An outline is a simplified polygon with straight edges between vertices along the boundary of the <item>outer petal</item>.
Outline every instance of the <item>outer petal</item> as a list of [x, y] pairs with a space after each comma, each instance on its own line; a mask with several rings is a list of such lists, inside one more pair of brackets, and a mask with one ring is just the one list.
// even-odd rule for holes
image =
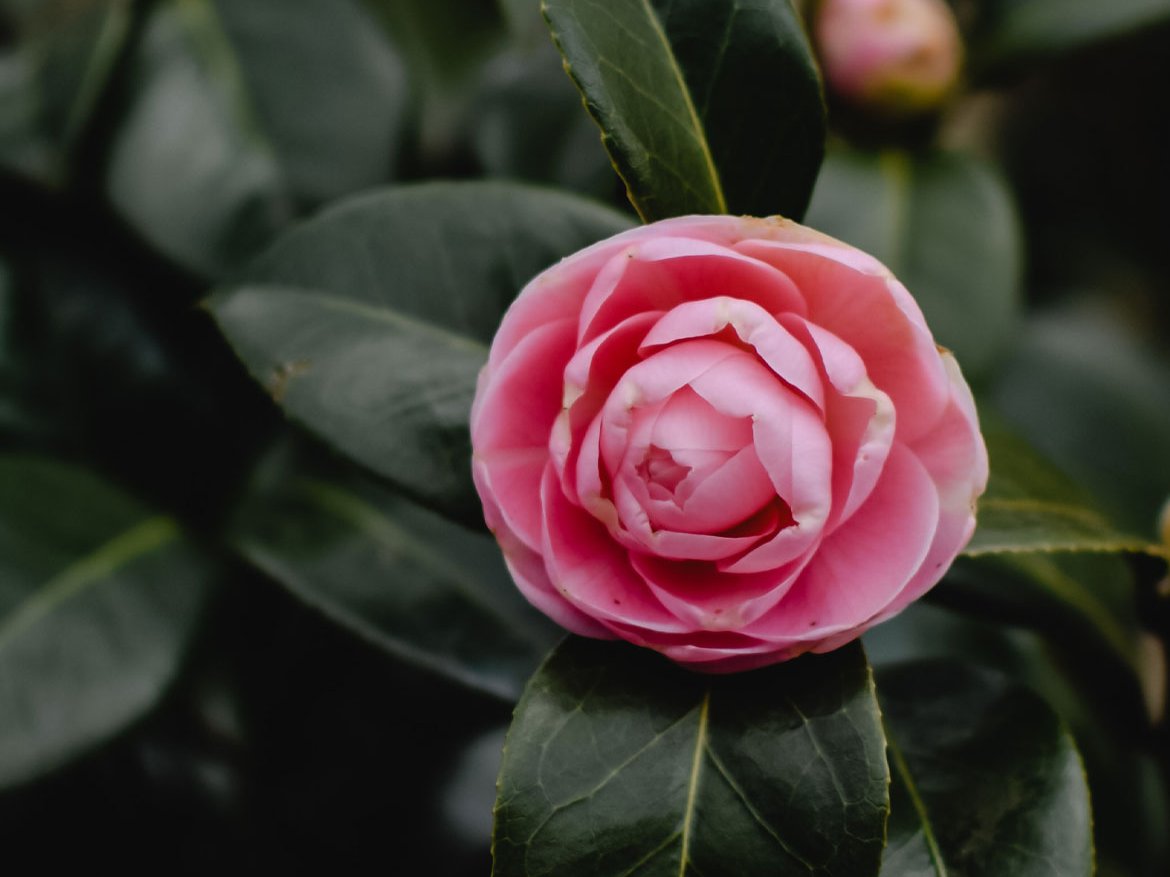
[[472, 470], [484, 504], [486, 522], [497, 539], [509, 570], [520, 591], [530, 603], [569, 631], [594, 638], [608, 638], [612, 636], [608, 629], [591, 617], [572, 606], [553, 588], [540, 553], [532, 549], [516, 537], [502, 517], [490, 493], [480, 485], [480, 470], [477, 466]]
[[667, 237], [635, 242], [613, 257], [602, 269], [583, 303], [579, 326], [578, 343], [582, 345], [634, 314], [650, 311], [665, 311], [685, 302], [726, 295], [755, 302], [771, 313], [790, 312], [805, 314], [806, 306], [800, 292], [785, 273], [765, 262], [750, 258], [730, 248], [702, 240]]
[[549, 466], [542, 484], [542, 498], [546, 519], [542, 554], [553, 587], [576, 609], [608, 626], [610, 622], [631, 624], [648, 630], [681, 633], [687, 628], [663, 607], [632, 568], [626, 550], [613, 540], [604, 525], [566, 499], [559, 489], [559, 482]]
[[736, 249], [776, 265], [796, 281], [808, 303], [808, 321], [826, 329], [850, 345], [861, 357], [874, 384], [890, 396], [898, 413], [899, 439], [910, 442], [930, 429], [941, 415], [949, 396], [949, 383], [931, 334], [913, 298], [879, 263], [861, 252], [826, 237], [822, 242], [798, 244], [745, 240]]
[[541, 539], [538, 488], [548, 456], [549, 434], [558, 412], [561, 388], [559, 373], [572, 354], [573, 322], [563, 320], [542, 326], [530, 333], [478, 388], [471, 424], [474, 463], [481, 497], [491, 494], [512, 532], [533, 550], [540, 549]]
[[988, 460], [986, 448], [979, 430], [974, 401], [953, 357], [946, 355], [944, 361], [953, 382], [952, 402], [937, 427], [910, 448], [933, 478], [939, 492], [940, 512], [939, 526], [930, 550], [918, 572], [897, 597], [872, 623], [877, 623], [892, 616], [923, 595], [941, 579], [954, 559], [972, 537], [976, 522], [975, 508], [977, 499], [985, 490], [988, 477]]
[[874, 616], [893, 603], [922, 565], [932, 545], [939, 520], [938, 495], [928, 472], [910, 451], [895, 444], [880, 481], [867, 503], [843, 526], [826, 538], [798, 580], [779, 605], [744, 631], [786, 646], [801, 641], [812, 643], [848, 630], [859, 632]]

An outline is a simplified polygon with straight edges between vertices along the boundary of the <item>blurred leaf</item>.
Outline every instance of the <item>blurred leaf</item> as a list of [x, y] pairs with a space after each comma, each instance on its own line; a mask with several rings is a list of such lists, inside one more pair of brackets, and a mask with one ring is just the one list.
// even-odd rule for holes
[[[459, 140], [466, 113], [474, 111], [473, 96], [484, 64], [505, 40], [507, 33], [496, 0], [362, 0], [382, 24], [400, 50], [408, 68], [418, 116], [419, 161], [425, 173], [444, 169], [460, 147]], [[539, 13], [534, 5], [533, 11], [539, 20]]]
[[990, 457], [991, 473], [987, 491], [978, 503], [978, 524], [974, 536], [963, 553], [968, 556], [1041, 551], [1137, 552], [1160, 553], [1160, 549], [1149, 540], [1117, 530], [1081, 489], [1026, 442], [1006, 429], [984, 418], [983, 431]]
[[2, 0], [0, 14], [6, 13], [16, 22], [17, 46], [6, 55], [0, 52], [0, 164], [48, 182], [61, 182], [68, 168], [68, 160], [91, 119], [130, 34], [132, 14], [132, 0]]
[[289, 233], [251, 267], [241, 284], [218, 294], [208, 303], [221, 328], [255, 378], [264, 384], [285, 410], [352, 457], [447, 512], [468, 521], [480, 521], [480, 509], [470, 477], [470, 451], [467, 422], [476, 379], [505, 308], [528, 279], [558, 259], [628, 226], [625, 217], [582, 199], [515, 185], [484, 183], [434, 183], [366, 195], [337, 206]]
[[1137, 678], [1141, 672], [1139, 646], [1140, 628], [1131, 573], [1123, 558], [1115, 555], [1022, 553], [959, 560], [934, 595], [937, 600], [1008, 623], [1028, 625], [1049, 634], [1067, 646], [1113, 659]]
[[285, 469], [263, 474], [246, 501], [232, 532], [232, 542], [250, 562], [334, 620], [396, 656], [480, 690], [514, 702], [544, 654], [563, 632], [530, 607], [514, 586], [493, 539], [459, 527], [386, 490], [339, 477]]
[[561, 645], [532, 680], [518, 706], [506, 744], [499, 784], [493, 850], [497, 877], [544, 875], [757, 875], [847, 874], [858, 877], [877, 874], [887, 808], [888, 771], [872, 678], [860, 646], [854, 644], [824, 656], [808, 656], [760, 671], [715, 677], [688, 672], [643, 649], [574, 638]]
[[1075, 303], [1060, 310], [1043, 313], [1032, 320], [1015, 355], [1005, 364], [990, 400], [1019, 433], [1091, 492], [1110, 517], [1143, 536], [1153, 536], [1158, 511], [1170, 489], [1170, 362], [1144, 346], [1138, 335], [1101, 307]]
[[797, 220], [804, 214], [824, 149], [825, 123], [820, 82], [801, 23], [789, 0], [616, 0], [603, 6], [590, 0], [545, 0], [544, 12], [569, 73], [584, 96], [587, 108], [602, 130], [604, 142], [639, 214], [647, 221], [691, 213], [783, 214]]
[[387, 180], [393, 167], [406, 98], [404, 75], [396, 54], [353, 0], [248, 0], [167, 0], [153, 10], [132, 64], [130, 107], [113, 145], [108, 182], [110, 199], [146, 239], [184, 266], [209, 275], [220, 275], [254, 252], [299, 210]]
[[1014, 63], [1024, 58], [1056, 54], [1153, 25], [1170, 19], [1170, 0], [1018, 0], [989, 0], [980, 11], [980, 39], [976, 44], [975, 60], [980, 67], [990, 67]]
[[1071, 737], [1047, 707], [1028, 691], [1003, 679], [953, 664], [922, 662], [884, 670], [879, 677], [881, 707], [887, 730], [892, 780], [888, 842], [881, 871], [882, 877], [944, 877], [961, 873], [967, 877], [1079, 877], [1093, 874], [1092, 826], [1088, 790], [1082, 765]]
[[1022, 256], [1019, 223], [1007, 185], [991, 166], [964, 154], [935, 152], [918, 155], [892, 151], [874, 152], [835, 150], [826, 157], [805, 222], [868, 252], [887, 265], [917, 299], [938, 342], [954, 351], [967, 376], [977, 378], [995, 369], [1013, 338], [1019, 317]]
[[208, 586], [199, 558], [183, 539], [174, 521], [156, 516], [82, 469], [38, 458], [8, 455], [0, 457], [0, 786], [27, 781], [87, 751], [141, 717], [154, 705], [174, 676], [194, 630]]
[[471, 138], [476, 155], [488, 176], [547, 183], [606, 200], [615, 194], [617, 180], [598, 135], [597, 127], [581, 109], [580, 95], [562, 73], [561, 58], [542, 30], [543, 44], [528, 50], [503, 52], [484, 69], [479, 89], [472, 101]]
[[14, 307], [13, 280], [7, 264], [0, 259], [0, 438], [6, 438], [9, 431], [21, 431], [25, 426], [27, 417], [20, 402], [16, 388], [18, 367], [14, 348], [13, 315]]
[[507, 23], [514, 40], [526, 43], [547, 42], [547, 32], [541, 11], [541, 0], [498, 0], [499, 7]]

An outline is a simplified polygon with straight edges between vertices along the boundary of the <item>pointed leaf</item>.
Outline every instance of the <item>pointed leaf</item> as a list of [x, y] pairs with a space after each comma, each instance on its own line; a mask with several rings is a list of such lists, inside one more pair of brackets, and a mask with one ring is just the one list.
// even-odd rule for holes
[[880, 698], [889, 741], [892, 782], [888, 840], [881, 877], [1089, 877], [1093, 871], [1092, 830], [1088, 790], [1081, 761], [1072, 739], [1049, 708], [1032, 693], [1001, 678], [959, 665], [940, 662], [917, 662], [880, 673]]
[[963, 553], [968, 556], [1041, 551], [1142, 552], [1161, 554], [1161, 548], [1150, 541], [1118, 530], [1096, 509], [1083, 491], [1024, 441], [1007, 430], [985, 418], [984, 431], [991, 463], [991, 475], [987, 491], [979, 501], [976, 533]]
[[1018, 217], [1006, 184], [991, 166], [963, 154], [933, 153], [914, 155], [896, 151], [872, 152], [837, 150], [827, 155], [806, 220], [810, 225], [862, 249], [878, 258], [904, 283], [920, 305], [938, 342], [954, 351], [967, 377], [978, 377], [991, 371], [999, 362], [1019, 321], [1022, 254]]
[[1105, 297], [1085, 298], [1039, 312], [1031, 319], [1013, 357], [1006, 363], [990, 398], [996, 408], [1019, 433], [1092, 494], [1113, 521], [1141, 535], [1153, 535], [1156, 518], [1170, 490], [1170, 464], [1166, 461], [1170, 442], [1170, 362], [1165, 344], [1135, 325]]
[[248, 0], [167, 0], [153, 8], [130, 68], [131, 90], [129, 111], [113, 143], [107, 186], [113, 203], [144, 237], [170, 257], [199, 272], [217, 276], [253, 253], [300, 209], [385, 181], [390, 175], [406, 101], [404, 73], [396, 54], [353, 0]]
[[572, 638], [557, 649], [528, 685], [507, 738], [500, 778], [493, 849], [496, 877], [651, 875], [735, 875], [876, 875], [887, 805], [884, 745], [868, 664], [856, 643], [826, 656], [808, 656], [768, 669], [724, 677], [706, 677], [679, 669], [653, 653], [627, 646]]
[[132, 723], [153, 706], [175, 674], [195, 627], [208, 586], [200, 561], [173, 521], [155, 515], [83, 470], [37, 457], [0, 456], [0, 787], [29, 780], [87, 751]]
[[823, 153], [825, 122], [819, 79], [801, 23], [789, 0], [617, 0], [603, 4], [590, 0], [545, 0], [544, 13], [569, 73], [584, 96], [587, 109], [601, 128], [603, 140], [638, 212], [647, 221], [691, 213], [783, 214], [798, 219], [803, 215]]
[[503, 563], [493, 539], [461, 528], [388, 491], [351, 478], [281, 468], [265, 474], [247, 499], [232, 532], [232, 542], [248, 560], [309, 604], [392, 654], [477, 689], [514, 701], [545, 652], [563, 634], [521, 598]]
[[580, 199], [516, 185], [471, 183], [420, 185], [364, 196], [339, 205], [286, 235], [250, 269], [243, 284], [214, 296], [209, 305], [220, 327], [252, 373], [292, 416], [363, 464], [438, 507], [469, 522], [482, 518], [470, 476], [470, 448], [467, 423], [476, 378], [504, 309], [529, 278], [558, 259], [629, 225], [625, 217]]

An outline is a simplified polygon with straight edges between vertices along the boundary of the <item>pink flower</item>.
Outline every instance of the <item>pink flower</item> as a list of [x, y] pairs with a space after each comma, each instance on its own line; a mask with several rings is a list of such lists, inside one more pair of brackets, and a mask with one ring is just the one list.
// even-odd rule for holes
[[943, 0], [822, 0], [815, 15], [814, 34], [828, 86], [843, 98], [877, 112], [895, 115], [912, 114], [938, 107], [957, 82], [962, 52], [961, 40], [953, 13]]
[[974, 504], [987, 482], [987, 460], [971, 395], [951, 354], [937, 348], [912, 296], [878, 261], [860, 251], [786, 219], [692, 215], [635, 228], [576, 253], [532, 279], [506, 313], [481, 375], [472, 412], [473, 474], [485, 511], [518, 586], [531, 602], [569, 630], [588, 636], [626, 639], [700, 670], [725, 673], [837, 648], [912, 602], [936, 583], [974, 531]]

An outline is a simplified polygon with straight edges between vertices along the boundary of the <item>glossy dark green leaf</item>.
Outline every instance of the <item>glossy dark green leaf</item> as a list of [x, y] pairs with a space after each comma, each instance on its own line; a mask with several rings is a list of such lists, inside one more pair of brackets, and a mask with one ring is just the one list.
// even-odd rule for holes
[[1170, 366], [1164, 343], [1160, 349], [1135, 332], [1107, 303], [1087, 301], [1040, 314], [1030, 321], [1015, 354], [1006, 363], [989, 399], [1014, 429], [1087, 489], [1114, 522], [1146, 538], [1154, 536], [1157, 515], [1170, 489]]
[[171, 519], [155, 515], [82, 469], [38, 458], [8, 455], [0, 458], [0, 787], [27, 781], [87, 751], [135, 721], [153, 706], [174, 676], [194, 630], [207, 589], [206, 575], [197, 555]]
[[214, 296], [209, 305], [219, 325], [249, 369], [287, 412], [355, 459], [443, 509], [468, 521], [481, 519], [470, 476], [468, 418], [476, 377], [504, 310], [527, 280], [554, 261], [629, 225], [624, 217], [585, 200], [515, 185], [468, 183], [420, 185], [364, 196], [335, 207], [289, 233], [251, 267], [243, 284]]
[[990, 0], [981, 11], [982, 38], [976, 45], [976, 60], [985, 65], [1012, 63], [1028, 57], [1052, 55], [1170, 20], [1170, 0], [1000, 0]]
[[297, 210], [387, 180], [392, 170], [406, 98], [404, 73], [396, 54], [355, 0], [248, 0], [167, 0], [153, 10], [132, 63], [130, 109], [116, 133], [107, 182], [112, 202], [147, 240], [187, 267], [214, 276], [235, 265], [269, 239]]
[[604, 142], [638, 212], [647, 221], [691, 213], [783, 214], [797, 220], [804, 214], [824, 149], [824, 114], [819, 77], [799, 18], [789, 0], [545, 0], [544, 12], [569, 73], [584, 96], [587, 109], [600, 126]]
[[316, 473], [302, 467], [302, 471], [280, 468], [261, 474], [232, 530], [232, 542], [249, 561], [311, 605], [393, 655], [483, 691], [514, 701], [544, 654], [563, 632], [533, 609], [516, 590], [492, 538], [467, 531], [385, 489], [333, 474]]
[[1019, 222], [1006, 184], [990, 165], [958, 153], [909, 154], [893, 151], [878, 153], [838, 150], [827, 155], [806, 219], [808, 224], [870, 253], [887, 265], [915, 296], [938, 342], [954, 351], [968, 378], [977, 378], [993, 370], [1012, 341], [1019, 315], [1022, 256]]
[[879, 675], [880, 699], [888, 736], [892, 782], [888, 842], [881, 871], [882, 877], [1004, 877], [1089, 877], [1093, 872], [1092, 828], [1088, 789], [1081, 762], [1071, 737], [1051, 711], [1032, 693], [1003, 679], [956, 664], [922, 662], [885, 670]]
[[894, 618], [868, 631], [862, 642], [880, 681], [886, 668], [912, 660], [955, 661], [1004, 674], [1040, 695], [1070, 728], [1086, 764], [1093, 808], [1093, 831], [1099, 875], [1157, 875], [1166, 870], [1166, 802], [1149, 755], [1132, 745], [1132, 728], [1145, 723], [1140, 705], [1136, 716], [1118, 695], [1128, 692], [1112, 666], [1101, 662], [1097, 653], [1087, 652], [1082, 642], [1069, 641], [1066, 647], [1052, 648], [1052, 641], [1032, 631], [959, 612], [921, 601]]
[[0, 14], [8, 13], [16, 28], [16, 46], [9, 52], [0, 52], [0, 164], [49, 182], [60, 182], [67, 172], [70, 155], [90, 121], [126, 43], [131, 27], [131, 0], [91, 0], [82, 4], [68, 0], [5, 0], [0, 5]]
[[655, 654], [628, 646], [573, 639], [559, 647], [532, 680], [518, 706], [506, 744], [499, 784], [493, 849], [496, 877], [651, 875], [735, 875], [874, 875], [878, 872], [887, 807], [887, 772], [882, 731], [869, 669], [859, 645], [749, 673], [711, 678], [679, 669]]
[[982, 427], [992, 466], [987, 492], [979, 500], [976, 533], [963, 553], [968, 556], [1043, 551], [1147, 552], [1159, 553], [1160, 549], [1151, 541], [1116, 528], [1087, 494], [1029, 444], [986, 416]]

